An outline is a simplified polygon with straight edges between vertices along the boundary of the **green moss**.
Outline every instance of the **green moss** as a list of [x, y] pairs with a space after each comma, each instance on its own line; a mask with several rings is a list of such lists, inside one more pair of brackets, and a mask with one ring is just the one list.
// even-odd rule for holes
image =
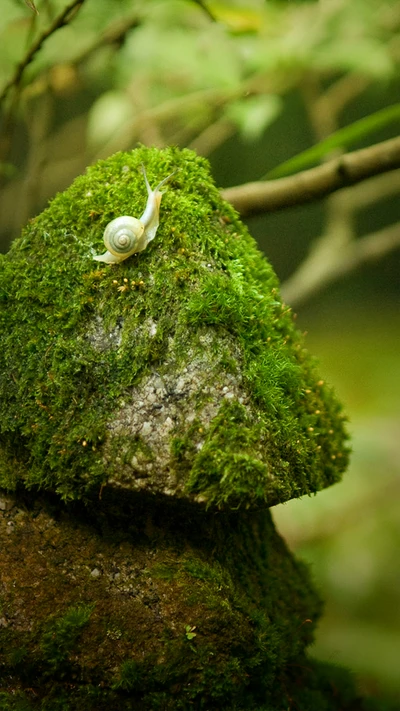
[[0, 708], [4, 711], [32, 711], [33, 707], [26, 696], [23, 692], [13, 693], [6, 692], [0, 691]]
[[[0, 637], [0, 708], [5, 711], [260, 711], [390, 711], [385, 704], [370, 705], [359, 698], [350, 674], [333, 666], [317, 664], [305, 656], [320, 612], [320, 603], [312, 587], [306, 567], [294, 559], [275, 530], [269, 511], [207, 512], [196, 505], [138, 494], [122, 497], [107, 489], [101, 501], [91, 500], [87, 507], [79, 503], [61, 505], [53, 495], [36, 497], [25, 492], [13, 508], [0, 514], [0, 544], [3, 582], [0, 594], [3, 627]], [[100, 575], [90, 575], [95, 565]]]
[[98, 686], [113, 709], [124, 709], [124, 699], [138, 709], [201, 708], [218, 709], [268, 696], [283, 668], [302, 654], [312, 639], [313, 629], [320, 612], [320, 603], [311, 585], [307, 570], [293, 559], [274, 529], [269, 511], [208, 514], [200, 507], [136, 494], [132, 502], [106, 490], [101, 501], [93, 500], [88, 508], [77, 504], [60, 508], [44, 500], [37, 503], [25, 495], [24, 506], [0, 518], [0, 546], [4, 553], [4, 570], [12, 569], [12, 585], [6, 584], [0, 595], [6, 627], [0, 638], [0, 688], [10, 684], [17, 692], [35, 689], [38, 709], [51, 708], [52, 699], [65, 699], [65, 709], [102, 709], [99, 699], [83, 706], [84, 696]]
[[65, 612], [62, 616], [50, 621], [47, 625], [47, 629], [43, 633], [39, 645], [44, 662], [50, 667], [50, 674], [61, 673], [65, 674], [66, 662], [80, 635], [84, 626], [88, 623], [95, 605], [80, 605], [71, 608]]
[[[341, 409], [330, 389], [322, 383], [296, 329], [289, 308], [280, 302], [276, 276], [231, 207], [223, 202], [210, 177], [206, 161], [187, 150], [141, 148], [97, 163], [52, 201], [49, 208], [32, 221], [0, 262], [0, 485], [12, 489], [20, 479], [27, 485], [57, 491], [64, 499], [81, 498], [106, 484], [157, 491], [221, 506], [268, 505], [320, 489], [337, 481], [346, 465], [348, 453]], [[152, 186], [178, 167], [162, 200], [160, 226], [155, 239], [145, 251], [113, 266], [95, 264], [92, 255], [103, 251], [102, 236], [105, 225], [118, 214], [141, 215], [146, 199], [144, 182], [138, 168], [144, 162]], [[160, 410], [155, 411], [146, 398], [158, 377], [165, 386], [156, 403]], [[145, 435], [133, 414], [144, 397], [143, 416], [152, 434]], [[170, 415], [166, 426], [160, 411]]]

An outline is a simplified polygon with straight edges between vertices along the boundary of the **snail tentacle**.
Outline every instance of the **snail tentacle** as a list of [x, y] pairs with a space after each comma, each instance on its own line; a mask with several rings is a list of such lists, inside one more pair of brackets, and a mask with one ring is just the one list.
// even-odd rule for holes
[[175, 171], [165, 178], [152, 190], [148, 181], [144, 165], [141, 165], [148, 195], [145, 210], [139, 219], [129, 216], [122, 216], [114, 219], [106, 226], [103, 237], [107, 250], [104, 254], [95, 256], [94, 260], [109, 263], [117, 263], [123, 261], [133, 254], [143, 251], [150, 241], [154, 240], [159, 224], [159, 210], [162, 197], [161, 187], [171, 178]]

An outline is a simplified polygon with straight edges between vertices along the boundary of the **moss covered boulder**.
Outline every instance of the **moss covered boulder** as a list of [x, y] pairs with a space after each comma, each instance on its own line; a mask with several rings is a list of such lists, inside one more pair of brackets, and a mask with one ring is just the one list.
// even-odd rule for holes
[[[290, 309], [280, 301], [276, 276], [235, 213], [221, 198], [209, 174], [207, 163], [188, 151], [144, 149], [118, 154], [93, 166], [29, 225], [0, 263], [0, 485], [12, 490], [18, 482], [57, 492], [65, 499], [76, 499], [109, 486], [150, 492], [226, 507], [270, 505], [316, 491], [339, 480], [348, 459], [340, 405], [317, 373], [293, 321]], [[146, 200], [146, 189], [140, 167], [144, 163], [152, 187], [175, 169], [162, 200], [159, 230], [147, 249], [114, 266], [93, 261], [94, 255], [104, 251], [102, 237], [105, 226], [119, 215], [141, 216]]]
[[[0, 262], [0, 706], [9, 711], [169, 711], [186, 709], [276, 711], [359, 711], [363, 707], [346, 675], [311, 662], [305, 655], [322, 607], [304, 566], [294, 559], [275, 530], [268, 507], [337, 482], [346, 465], [348, 453], [341, 409], [331, 390], [320, 378], [296, 328], [289, 308], [281, 303], [276, 276], [231, 207], [222, 201], [205, 162], [189, 151], [141, 149], [95, 164], [31, 223]], [[106, 225], [120, 215], [141, 216], [146, 202], [146, 188], [140, 168], [143, 162], [152, 187], [175, 170], [162, 199], [159, 230], [145, 250], [115, 265], [101, 264], [93, 258], [105, 250], [101, 239]]]
[[311, 586], [307, 569], [293, 558], [275, 530], [268, 511], [213, 514], [191, 503], [177, 504], [145, 494], [113, 492], [107, 488], [101, 502], [61, 506], [55, 498], [20, 495], [0, 517], [0, 552], [2, 583], [0, 597], [0, 688], [31, 702], [33, 707], [88, 711], [138, 709], [215, 709], [248, 708], [281, 696], [285, 682], [291, 686], [290, 671], [296, 672], [312, 636], [321, 605]]

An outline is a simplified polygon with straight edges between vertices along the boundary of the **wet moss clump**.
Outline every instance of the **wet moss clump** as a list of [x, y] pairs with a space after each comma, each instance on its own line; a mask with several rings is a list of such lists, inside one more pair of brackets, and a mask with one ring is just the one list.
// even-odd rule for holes
[[[223, 201], [210, 176], [207, 162], [188, 150], [141, 148], [130, 153], [120, 153], [89, 168], [37, 218], [33, 219], [0, 262], [0, 485], [11, 490], [19, 483], [57, 492], [65, 499], [81, 499], [108, 486], [151, 492], [224, 507], [268, 506], [320, 489], [338, 481], [347, 463], [348, 452], [341, 408], [330, 388], [321, 380], [293, 322], [290, 308], [281, 302], [275, 274], [231, 206]], [[112, 267], [92, 260], [103, 251], [102, 234], [107, 223], [122, 214], [141, 216], [147, 199], [141, 164], [145, 165], [151, 186], [176, 169], [162, 198], [159, 231], [146, 250]]]

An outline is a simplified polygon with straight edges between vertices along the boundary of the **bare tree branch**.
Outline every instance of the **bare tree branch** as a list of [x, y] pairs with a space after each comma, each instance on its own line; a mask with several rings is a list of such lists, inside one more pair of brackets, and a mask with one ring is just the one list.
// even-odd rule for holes
[[276, 211], [289, 207], [318, 200], [332, 193], [360, 182], [370, 177], [400, 168], [400, 138], [396, 137], [369, 147], [340, 156], [314, 168], [300, 172], [292, 176], [269, 181], [252, 182], [222, 190], [222, 196], [234, 206], [242, 216], [247, 216]]
[[206, 156], [218, 147], [222, 143], [228, 139], [231, 135], [235, 133], [236, 129], [232, 121], [223, 116], [206, 126], [203, 131], [194, 138], [188, 146], [192, 150], [196, 151], [199, 155]]
[[27, 67], [33, 60], [35, 56], [47, 39], [59, 29], [67, 24], [80, 9], [85, 0], [72, 0], [55, 18], [48, 28], [43, 31], [29, 48], [22, 60], [18, 64], [13, 75], [3, 88], [0, 94], [0, 103], [5, 99], [11, 88], [19, 86], [24, 72]]
[[317, 140], [321, 141], [339, 129], [339, 117], [345, 107], [365, 90], [372, 81], [371, 77], [364, 76], [351, 72], [338, 79], [325, 89], [323, 87], [322, 77], [314, 72], [308, 72], [305, 76], [300, 86], [308, 114]]
[[296, 308], [302, 303], [333, 281], [356, 269], [364, 264], [380, 259], [392, 251], [400, 247], [400, 222], [346, 244], [342, 244], [340, 249], [336, 249], [337, 245], [332, 245], [331, 240], [324, 237], [317, 241], [315, 248], [307, 259], [302, 263], [298, 269], [282, 286], [282, 296], [287, 303]]
[[[377, 201], [382, 197], [382, 189], [390, 194], [392, 188], [387, 184], [391, 181], [395, 184], [399, 169], [389, 172], [375, 175], [346, 189], [332, 192], [326, 202], [326, 225], [323, 235], [314, 242], [309, 255], [282, 288], [284, 297], [292, 304], [297, 306], [323, 289], [334, 280], [355, 269], [364, 262], [380, 256], [398, 245], [400, 231], [398, 225], [357, 241], [356, 224], [356, 212], [362, 207]], [[323, 94], [318, 77], [312, 75], [305, 84], [303, 92], [308, 112], [318, 140], [322, 140], [338, 129], [338, 116], [347, 102], [365, 88], [365, 82], [361, 82], [353, 75], [348, 75], [334, 84]], [[325, 159], [325, 164], [335, 160], [337, 165], [344, 151], [336, 151]]]
[[352, 209], [358, 211], [367, 208], [383, 199], [400, 194], [400, 168], [371, 178], [354, 186], [342, 194], [346, 193], [347, 200], [351, 205]]

